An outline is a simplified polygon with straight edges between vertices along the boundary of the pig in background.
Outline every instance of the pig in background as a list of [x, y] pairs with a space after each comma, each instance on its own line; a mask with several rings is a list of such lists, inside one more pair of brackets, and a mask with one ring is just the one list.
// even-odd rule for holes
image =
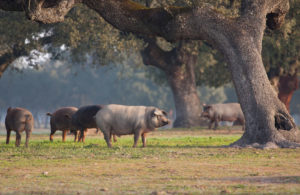
[[[63, 107], [58, 109], [55, 112], [51, 113], [47, 113], [47, 115], [51, 117], [50, 120], [51, 131], [50, 136], [50, 141], [53, 142], [53, 136], [57, 130], [63, 131], [62, 136], [62, 141], [65, 142], [67, 132], [75, 128], [72, 128], [72, 123], [71, 118], [74, 113], [79, 109], [75, 107]], [[73, 131], [74, 137], [75, 135], [74, 141], [78, 140], [77, 139], [77, 131]]]
[[13, 108], [9, 107], [7, 110], [7, 114], [5, 120], [5, 124], [7, 132], [6, 144], [9, 144], [11, 131], [15, 131], [16, 133], [16, 141], [15, 145], [19, 148], [21, 141], [21, 134], [24, 130], [26, 133], [26, 139], [25, 146], [28, 147], [28, 144], [31, 133], [34, 127], [34, 120], [33, 116], [31, 112], [24, 108], [18, 108], [20, 107]]
[[124, 135], [134, 134], [134, 143], [133, 147], [136, 147], [139, 137], [142, 136], [143, 147], [146, 147], [146, 134], [151, 131], [153, 131], [157, 128], [169, 124], [170, 121], [168, 120], [166, 112], [160, 109], [155, 107], [139, 106], [128, 106], [122, 105], [110, 104], [102, 107], [97, 113], [95, 117], [98, 128], [99, 127], [103, 134], [108, 147], [111, 147], [111, 136], [115, 135], [119, 136]]
[[215, 123], [214, 130], [216, 130], [218, 126], [220, 121], [225, 121], [234, 122], [234, 124], [238, 124], [243, 126], [243, 130], [244, 129], [245, 121], [244, 116], [239, 103], [227, 103], [223, 104], [217, 104], [203, 105], [203, 112], [201, 113], [201, 117], [205, 117], [209, 119], [210, 120], [209, 127], [207, 128], [211, 129], [214, 122], [214, 125]]

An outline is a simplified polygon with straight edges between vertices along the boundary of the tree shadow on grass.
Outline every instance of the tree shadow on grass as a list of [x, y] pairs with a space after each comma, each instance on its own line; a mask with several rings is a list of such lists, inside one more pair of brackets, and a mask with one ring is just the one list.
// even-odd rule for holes
[[147, 145], [146, 149], [147, 148], [181, 148], [179, 149], [187, 148], [191, 148], [189, 149], [196, 148], [228, 148], [228, 146], [227, 145], [219, 146], [211, 146], [207, 145], [209, 146], [189, 145], [176, 145], [172, 146], [168, 145]]
[[270, 177], [264, 176], [251, 176], [247, 177], [228, 177], [216, 179], [212, 179], [215, 180], [228, 181], [235, 182], [239, 182], [256, 183], [264, 183], [283, 184], [300, 184], [300, 176], [274, 176]]

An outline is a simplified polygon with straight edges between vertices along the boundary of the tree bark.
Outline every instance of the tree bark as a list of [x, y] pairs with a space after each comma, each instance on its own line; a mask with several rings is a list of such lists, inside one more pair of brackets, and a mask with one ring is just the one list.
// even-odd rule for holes
[[176, 119], [173, 124], [173, 127], [188, 127], [186, 128], [203, 125], [203, 121], [200, 117], [202, 110], [202, 106], [198, 97], [195, 79], [194, 68], [194, 64], [188, 64], [182, 64], [173, 67], [171, 72], [167, 73], [168, 81], [172, 90], [175, 105], [176, 109]]
[[[169, 41], [186, 39], [201, 40], [206, 40], [224, 54], [229, 64], [233, 80], [237, 93], [246, 121], [246, 129], [241, 139], [231, 145], [233, 146], [276, 147], [300, 147], [300, 138], [299, 131], [284, 105], [278, 98], [276, 93], [272, 88], [266, 74], [261, 57], [262, 43], [263, 34], [266, 26], [271, 29], [279, 28], [283, 22], [285, 16], [289, 9], [289, 0], [247, 0], [241, 1], [241, 13], [239, 17], [231, 18], [225, 16], [207, 4], [202, 4], [198, 7], [193, 8], [181, 7], [148, 8], [138, 3], [128, 0], [82, 0], [83, 3], [100, 14], [105, 20], [120, 30], [124, 31], [152, 36], [160, 36]], [[0, 0], [0, 7], [3, 9], [14, 9], [19, 12], [20, 7], [14, 8], [4, 5], [9, 4], [10, 0]], [[43, 23], [43, 11], [46, 6], [40, 6], [38, 11], [39, 17], [30, 18]], [[34, 5], [32, 9], [24, 9], [28, 15], [35, 12], [37, 8]], [[61, 21], [61, 14], [66, 12], [58, 11], [58, 17], [57, 21]], [[24, 5], [19, 1], [15, 0], [16, 4]], [[63, 1], [68, 0], [57, 0], [57, 5]], [[51, 12], [54, 18], [56, 17], [55, 12]], [[45, 15], [49, 16], [49, 12], [45, 11]]]
[[246, 35], [238, 38], [239, 39], [234, 41], [237, 43], [233, 48], [227, 49], [227, 56], [229, 56], [230, 66], [236, 91], [244, 113], [246, 121], [246, 131], [240, 140], [232, 144], [232, 146], [249, 146], [266, 148], [264, 147], [290, 147], [299, 146], [300, 138], [299, 132], [292, 118], [284, 105], [277, 97], [275, 90], [273, 90], [265, 72], [260, 53], [254, 49], [255, 45], [251, 44], [251, 39], [249, 40], [250, 35]]
[[181, 42], [178, 47], [175, 48], [171, 51], [165, 51], [160, 48], [156, 43], [154, 39], [144, 39], [148, 44], [146, 48], [141, 52], [143, 59], [145, 65], [151, 65], [156, 67], [162, 70], [166, 74], [168, 82], [171, 88], [173, 95], [176, 111], [176, 118], [173, 124], [173, 127], [190, 127], [199, 126], [203, 124], [203, 120], [201, 120], [200, 115], [202, 111], [202, 107], [197, 92], [194, 69], [194, 66], [197, 61], [197, 55], [196, 55], [189, 51], [187, 51], [188, 45]]

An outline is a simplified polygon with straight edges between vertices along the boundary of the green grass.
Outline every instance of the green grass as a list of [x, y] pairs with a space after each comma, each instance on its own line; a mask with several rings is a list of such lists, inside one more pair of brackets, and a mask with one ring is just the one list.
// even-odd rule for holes
[[74, 138], [70, 135], [65, 143], [61, 142], [61, 137], [57, 135], [53, 143], [48, 142], [48, 135], [39, 134], [32, 135], [28, 148], [24, 148], [24, 140], [22, 140], [22, 146], [16, 149], [13, 135], [9, 145], [5, 145], [5, 135], [0, 135], [0, 194], [111, 194], [186, 194], [218, 194], [222, 193], [237, 194], [244, 193], [267, 194], [273, 193], [284, 194], [300, 194], [300, 155], [299, 150], [291, 149], [276, 149], [270, 150], [225, 148], [221, 147], [236, 141], [241, 135], [241, 131], [233, 131], [223, 130], [217, 131], [181, 130], [160, 130], [149, 136], [146, 148], [142, 148], [140, 142], [138, 148], [132, 148], [133, 136], [126, 136], [119, 138], [117, 143], [113, 143], [113, 148], [108, 149], [102, 135], [92, 135], [88, 136], [85, 143], [75, 143], [71, 140]]

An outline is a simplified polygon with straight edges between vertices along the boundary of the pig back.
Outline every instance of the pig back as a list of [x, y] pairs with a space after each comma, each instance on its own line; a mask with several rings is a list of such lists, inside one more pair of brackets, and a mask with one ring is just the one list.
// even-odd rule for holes
[[240, 119], [244, 118], [243, 115], [240, 105], [241, 104], [235, 103], [228, 103], [224, 104], [217, 104], [213, 105], [213, 110], [218, 117], [222, 120], [226, 121], [230, 121], [232, 122], [238, 119]]
[[10, 108], [7, 110], [7, 114], [5, 120], [5, 124], [7, 129], [18, 131], [26, 129], [25, 128], [30, 130], [33, 129], [34, 121], [33, 117], [31, 112], [24, 108], [17, 107], [15, 108]]
[[53, 113], [52, 113], [50, 121], [51, 127], [52, 129], [59, 130], [68, 130], [70, 129], [72, 124], [71, 122], [71, 118], [74, 113], [78, 110], [76, 107], [63, 107], [59, 109], [58, 109]]
[[104, 106], [100, 105], [87, 105], [89, 106], [84, 106], [79, 108], [77, 112], [73, 115], [72, 119], [72, 123], [81, 128], [97, 128], [96, 122], [94, 118], [94, 117], [99, 110]]

